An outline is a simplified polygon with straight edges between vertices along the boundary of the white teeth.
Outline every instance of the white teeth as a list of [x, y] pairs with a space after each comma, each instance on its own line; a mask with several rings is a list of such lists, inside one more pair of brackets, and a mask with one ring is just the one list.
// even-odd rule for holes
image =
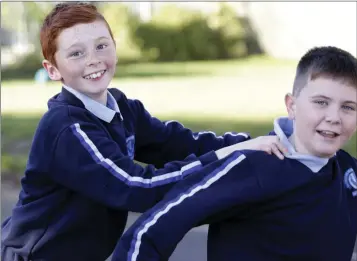
[[334, 132], [326, 131], [322, 131], [322, 133], [329, 135], [334, 135], [335, 133]]
[[99, 77], [103, 74], [104, 74], [105, 70], [101, 71], [97, 73], [94, 73], [84, 77], [86, 79], [95, 79]]
[[331, 131], [320, 131], [319, 130], [320, 134], [332, 137], [335, 137], [339, 135], [339, 134], [336, 133]]

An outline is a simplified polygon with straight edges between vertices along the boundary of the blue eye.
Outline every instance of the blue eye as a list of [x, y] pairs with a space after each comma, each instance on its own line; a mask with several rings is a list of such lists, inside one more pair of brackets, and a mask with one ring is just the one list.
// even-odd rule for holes
[[101, 44], [97, 46], [97, 49], [101, 50], [106, 48], [108, 45], [104, 44]]
[[79, 57], [81, 54], [81, 52], [77, 51], [73, 52], [70, 54], [70, 57]]
[[343, 109], [353, 111], [357, 110], [355, 108], [350, 106], [345, 105], [341, 107], [343, 107]]
[[329, 104], [325, 101], [321, 100], [318, 100], [313, 102], [315, 103], [322, 106], [328, 105]]

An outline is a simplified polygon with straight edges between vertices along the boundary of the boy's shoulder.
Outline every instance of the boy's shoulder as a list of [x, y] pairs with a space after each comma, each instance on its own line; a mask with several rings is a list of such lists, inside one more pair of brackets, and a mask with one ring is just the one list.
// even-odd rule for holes
[[267, 152], [259, 150], [242, 150], [241, 153], [244, 154], [249, 161], [251, 165], [255, 165], [254, 166], [259, 168], [259, 166], [267, 166], [266, 164], [274, 169], [282, 167], [281, 166], [282, 160], [279, 159], [276, 155], [272, 154], [268, 154]]
[[[343, 173], [352, 172], [357, 173], [357, 159], [351, 155], [351, 154], [346, 151], [341, 149], [336, 153], [338, 164], [340, 167]], [[356, 175], [355, 173], [354, 175]], [[355, 182], [357, 182], [356, 180]], [[356, 185], [357, 187], [357, 184]]]
[[280, 160], [276, 155], [272, 154], [273, 155], [266, 153], [268, 152], [257, 150], [242, 150], [241, 153], [245, 155], [249, 166], [252, 170], [258, 177], [262, 176], [269, 177], [279, 175], [281, 174], [284, 168], [284, 165], [286, 165], [285, 160]]
[[123, 107], [128, 106], [129, 109], [135, 111], [139, 110], [139, 111], [144, 109], [144, 107], [141, 101], [137, 99], [131, 99], [127, 97], [125, 93], [120, 90], [116, 88], [108, 88], [108, 90], [114, 98], [116, 101], [119, 107]]
[[48, 102], [48, 110], [42, 117], [43, 121], [48, 122], [46, 121], [53, 122], [57, 122], [60, 124], [69, 124], [75, 118], [83, 118], [83, 114], [86, 110], [83, 103], [77, 99], [69, 100], [63, 97], [62, 92], [52, 97]]
[[40, 137], [44, 135], [56, 136], [64, 130], [69, 127], [75, 122], [76, 114], [79, 115], [82, 113], [76, 108], [70, 109], [68, 104], [61, 104], [61, 105], [48, 109], [42, 116], [37, 126], [35, 137], [40, 134]]
[[351, 155], [351, 154], [346, 151], [341, 149], [336, 154], [337, 161], [340, 168], [343, 173], [354, 171], [352, 172], [357, 173], [357, 159]]
[[58, 93], [49, 99], [47, 105], [48, 105], [48, 109], [41, 118], [37, 127], [37, 132], [57, 134], [62, 132], [65, 129], [76, 123], [83, 121], [88, 121], [89, 115], [83, 104], [77, 100], [69, 101], [63, 97], [63, 93]]
[[247, 151], [242, 151], [246, 156], [249, 163], [249, 166], [254, 174], [257, 178], [261, 187], [270, 190], [287, 190], [308, 183], [316, 175], [307, 166], [303, 164], [299, 161], [295, 159], [285, 157], [283, 160], [279, 159], [276, 155], [267, 153], [263, 151], [253, 151], [245, 150]]
[[[301, 164], [298, 160], [294, 159], [286, 158], [283, 160], [281, 160], [276, 156], [274, 154], [270, 155], [264, 151], [248, 150], [243, 150], [242, 152], [249, 160], [252, 165], [259, 169], [263, 169], [280, 170], [283, 168], [305, 168], [303, 164]], [[336, 154], [336, 158], [340, 166], [345, 166], [345, 167], [349, 166], [357, 171], [357, 159], [350, 154], [346, 150], [340, 149]]]
[[120, 100], [128, 100], [124, 92], [123, 92], [117, 88], [111, 87], [112, 88], [108, 88], [108, 91], [112, 94], [115, 99], [115, 100], [119, 101]]
[[352, 165], [354, 166], [352, 167], [357, 167], [357, 159], [348, 152], [342, 149], [340, 149], [336, 154], [338, 158], [338, 161], [344, 162], [348, 162]]
[[341, 149], [337, 152], [337, 156], [338, 164], [342, 172], [344, 185], [348, 192], [353, 197], [351, 197], [354, 201], [357, 200], [357, 174], [356, 176], [357, 170], [357, 159], [351, 155], [347, 152]]
[[139, 101], [135, 99], [131, 99], [126, 96], [126, 94], [117, 88], [108, 88], [108, 92], [112, 95], [118, 104], [118, 105], [129, 104], [129, 106], [136, 102], [137, 101]]

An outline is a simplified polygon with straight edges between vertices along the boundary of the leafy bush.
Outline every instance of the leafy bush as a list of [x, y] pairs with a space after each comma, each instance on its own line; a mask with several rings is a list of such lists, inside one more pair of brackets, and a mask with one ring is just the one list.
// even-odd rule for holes
[[122, 63], [134, 61], [139, 61], [141, 57], [141, 50], [136, 44], [134, 40], [134, 33], [140, 22], [140, 20], [138, 16], [130, 10], [128, 6], [121, 3], [110, 3], [110, 5], [102, 3], [99, 6], [100, 11], [106, 19], [112, 30], [116, 43], [117, 54], [119, 58], [119, 63]]
[[216, 14], [206, 16], [199, 11], [191, 10], [183, 8], [171, 4], [164, 6], [155, 14], [150, 22], [139, 24], [135, 33], [135, 42], [140, 48], [146, 60], [159, 61], [176, 61], [199, 60], [207, 60], [237, 58], [246, 56], [247, 52], [245, 41], [246, 37], [245, 31], [234, 10], [224, 3]]
[[139, 47], [143, 50], [143, 54], [146, 60], [163, 61], [177, 61], [198, 60], [207, 58], [211, 59], [215, 58], [214, 48], [211, 43], [212, 32], [208, 25], [204, 16], [199, 12], [178, 7], [172, 4], [169, 4], [164, 6], [155, 14], [150, 22], [140, 24], [135, 33], [135, 40]]
[[[108, 22], [113, 32], [115, 38], [119, 63], [142, 62], [169, 61], [209, 60], [239, 58], [246, 56], [250, 53], [249, 46], [251, 46], [252, 39], [250, 34], [246, 32], [246, 26], [231, 7], [223, 3], [221, 4], [220, 8], [216, 13], [205, 15], [201, 12], [180, 7], [174, 4], [169, 4], [165, 5], [156, 12], [150, 22], [142, 22], [137, 14], [133, 13], [127, 5], [120, 3], [97, 3], [99, 9]], [[2, 75], [2, 79], [11, 79], [15, 78], [19, 79], [28, 78], [33, 79], [36, 71], [42, 67], [41, 62], [42, 58], [39, 50], [23, 59], [14, 66], [3, 70]]]
[[214, 32], [215, 38], [215, 45], [218, 50], [218, 54], [219, 59], [238, 58], [243, 57], [247, 55], [246, 43], [247, 39], [247, 35], [244, 27], [236, 13], [230, 6], [224, 3], [221, 3], [218, 12], [213, 15], [207, 17], [207, 21], [211, 28]]

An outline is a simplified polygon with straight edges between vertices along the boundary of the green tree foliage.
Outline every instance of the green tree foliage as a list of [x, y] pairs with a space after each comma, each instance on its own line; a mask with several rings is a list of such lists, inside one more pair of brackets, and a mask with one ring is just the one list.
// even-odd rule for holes
[[246, 55], [246, 31], [236, 13], [230, 6], [225, 3], [220, 3], [220, 7], [217, 13], [207, 18], [209, 24], [213, 31], [216, 36], [216, 42], [215, 44], [218, 49], [219, 57], [221, 59], [234, 58], [238, 58]]
[[[249, 55], [249, 47], [252, 40], [251, 34], [246, 31], [247, 27], [241, 18], [237, 17], [235, 10], [225, 3], [221, 3], [217, 13], [205, 14], [197, 10], [187, 9], [174, 4], [166, 4], [155, 12], [151, 20], [147, 22], [141, 21], [139, 15], [133, 12], [127, 4], [122, 3], [96, 2], [97, 7], [107, 20], [112, 30], [116, 43], [118, 57], [120, 63], [150, 61], [174, 61], [207, 60], [240, 58]], [[4, 77], [18, 74], [19, 71], [27, 77], [41, 67], [42, 55], [39, 42], [39, 32], [41, 24], [45, 16], [55, 4], [50, 2], [26, 2], [16, 3], [2, 2], [2, 20], [5, 26], [11, 26], [17, 30], [27, 32], [29, 40], [35, 47], [35, 52], [17, 63], [16, 66], [3, 71]]]
[[98, 6], [100, 11], [106, 19], [112, 30], [116, 43], [117, 50], [117, 54], [119, 58], [119, 62], [125, 62], [139, 60], [141, 56], [141, 50], [136, 44], [134, 40], [134, 35], [137, 28], [140, 22], [139, 17], [131, 11], [127, 5], [121, 3], [115, 2], [117, 3], [102, 3]]
[[221, 4], [219, 11], [215, 14], [211, 15], [205, 15], [198, 11], [178, 7], [173, 4], [169, 4], [162, 7], [154, 16], [150, 22], [139, 24], [136, 33], [136, 43], [142, 50], [147, 59], [157, 61], [172, 61], [205, 60], [237, 58], [247, 55], [245, 31], [234, 10], [227, 5]]
[[41, 56], [41, 48], [39, 38], [40, 31], [43, 21], [45, 17], [50, 11], [53, 7], [54, 4], [50, 2], [23, 2], [24, 8], [25, 23], [26, 23], [29, 41], [34, 44], [35, 50], [35, 52], [40, 54]]

